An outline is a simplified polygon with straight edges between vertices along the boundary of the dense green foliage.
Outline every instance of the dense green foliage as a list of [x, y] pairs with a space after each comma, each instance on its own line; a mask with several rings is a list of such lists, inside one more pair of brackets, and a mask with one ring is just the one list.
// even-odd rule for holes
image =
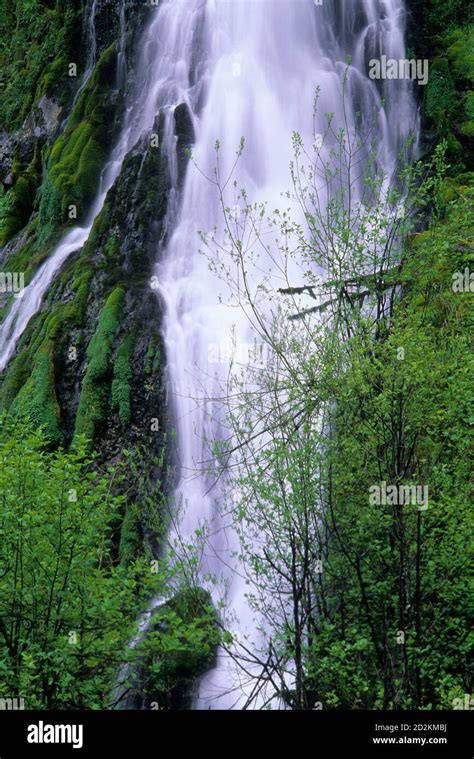
[[0, 564], [1, 647], [0, 684], [2, 693], [25, 697], [28, 708], [98, 708], [107, 704], [117, 664], [124, 656], [134, 617], [146, 596], [146, 583], [138, 582], [138, 568], [128, 571], [114, 566], [111, 539], [111, 528], [122, 500], [112, 496], [110, 477], [97, 475], [91, 468], [92, 460], [86, 457], [82, 443], [71, 455], [62, 453], [44, 454], [42, 437], [20, 424], [6, 427], [3, 421], [0, 442], [0, 474], [2, 498], [1, 529], [2, 534]]
[[[472, 686], [469, 679], [470, 619], [468, 558], [473, 525], [469, 473], [472, 469], [472, 439], [469, 430], [474, 411], [472, 346], [469, 337], [474, 315], [470, 293], [452, 293], [452, 274], [467, 265], [465, 249], [474, 242], [473, 190], [468, 198], [452, 201], [446, 210], [447, 220], [413, 241], [402, 274], [405, 296], [397, 307], [387, 340], [370, 345], [358, 339], [351, 344], [350, 368], [337, 372], [337, 382], [329, 389], [336, 406], [328, 422], [333, 430], [327, 451], [329, 470], [323, 482], [329, 510], [324, 517], [324, 528], [331, 537], [323, 552], [325, 559], [321, 582], [318, 631], [308, 652], [308, 689], [327, 705], [338, 708], [453, 708], [454, 699], [470, 692]], [[371, 485], [381, 482], [430, 483], [427, 511], [413, 505], [369, 505], [367, 495]]]
[[425, 138], [429, 144], [443, 138], [448, 144], [448, 156], [454, 174], [464, 170], [474, 161], [472, 142], [473, 114], [474, 13], [472, 5], [461, 0], [411, 0], [407, 5], [408, 14], [408, 45], [411, 55], [429, 60], [429, 78], [427, 87], [420, 93], [423, 107]]
[[473, 20], [473, 12], [471, 7], [462, 0], [411, 0], [407, 4], [407, 11], [412, 20], [412, 33], [419, 45], [425, 46], [422, 51], [424, 55], [426, 48], [432, 47], [434, 39], [439, 35], [452, 31], [468, 23]]
[[[0, 689], [2, 697], [25, 698], [25, 708], [69, 709], [74, 708], [96, 709], [111, 706], [120, 696], [112, 692], [120, 669], [124, 672], [120, 682], [121, 693], [129, 689], [133, 671], [146, 671], [146, 681], [153, 675], [153, 687], [147, 695], [146, 683], [140, 695], [148, 709], [153, 699], [160, 699], [160, 708], [169, 708], [168, 701], [174, 686], [170, 685], [170, 669], [178, 672], [180, 667], [190, 681], [197, 676], [212, 655], [217, 639], [217, 629], [207, 600], [199, 589], [184, 589], [172, 599], [173, 587], [179, 588], [179, 566], [172, 573], [158, 562], [151, 563], [146, 557], [126, 563], [116, 561], [113, 537], [124, 499], [113, 494], [123, 475], [117, 471], [100, 472], [97, 461], [87, 453], [83, 438], [77, 442], [74, 452], [45, 452], [45, 437], [18, 421], [13, 424], [2, 418], [0, 429], [0, 491], [2, 495], [0, 561]], [[128, 648], [136, 629], [136, 619], [153, 592], [169, 600], [160, 610], [155, 633], [135, 650]], [[148, 664], [152, 658], [154, 668], [148, 672]], [[184, 675], [174, 683], [179, 688]]]
[[424, 102], [425, 114], [434, 128], [437, 137], [446, 139], [452, 173], [465, 171], [473, 162], [472, 140], [474, 135], [474, 25], [469, 28], [459, 29], [444, 34], [437, 44], [437, 53], [430, 66], [430, 74]]

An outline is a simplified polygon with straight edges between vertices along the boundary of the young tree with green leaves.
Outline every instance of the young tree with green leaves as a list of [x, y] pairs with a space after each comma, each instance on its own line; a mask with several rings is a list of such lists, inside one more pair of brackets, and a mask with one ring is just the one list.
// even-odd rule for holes
[[[287, 195], [299, 210], [267, 212], [265, 206], [253, 204], [234, 181], [236, 216], [224, 198], [229, 179], [220, 176], [218, 155], [214, 182], [222, 204], [225, 233], [202, 236], [210, 265], [223, 280], [235, 304], [244, 309], [268, 358], [263, 365], [257, 359], [243, 370], [235, 363], [221, 397], [228, 408], [229, 439], [215, 442], [234, 497], [234, 526], [240, 538], [240, 560], [249, 587], [248, 600], [263, 634], [260, 649], [229, 639], [228, 652], [254, 680], [247, 706], [284, 704], [294, 709], [331, 708], [449, 708], [457, 696], [468, 691], [468, 607], [465, 601], [468, 577], [464, 564], [469, 538], [466, 407], [473, 395], [467, 383], [467, 336], [469, 303], [453, 293], [450, 277], [457, 260], [454, 245], [472, 252], [473, 217], [471, 200], [461, 196], [447, 204], [441, 146], [430, 165], [402, 163], [397, 176], [385, 177], [378, 166], [376, 146], [366, 134], [333, 131], [330, 114], [326, 134], [308, 152], [298, 135], [294, 135], [293, 191]], [[372, 504], [368, 495], [372, 486], [385, 482], [401, 488], [421, 483], [429, 488], [429, 505], [405, 503]], [[420, 235], [417, 230], [430, 207], [430, 229]], [[262, 256], [271, 257], [273, 274], [262, 263]], [[440, 421], [449, 419], [449, 434]]]
[[[216, 643], [215, 627], [207, 597], [192, 605], [191, 601], [198, 591], [189, 587], [185, 574], [176, 562], [172, 568], [164, 561], [146, 555], [120, 563], [114, 541], [125, 498], [116, 494], [123, 475], [119, 470], [100, 471], [99, 462], [81, 437], [72, 451], [49, 450], [45, 436], [18, 420], [3, 416], [0, 431], [0, 694], [1, 698], [23, 698], [27, 709], [90, 709], [113, 708], [121, 704], [136, 682], [136, 674], [139, 670], [142, 706], [149, 709], [152, 698], [163, 708], [170, 708], [170, 698], [178, 689], [183, 690], [212, 660]], [[195, 659], [189, 662], [185, 674], [172, 685], [167, 676], [158, 677], [152, 654], [167, 662], [168, 670], [183, 651], [192, 651]], [[155, 595], [162, 599], [151, 614], [152, 634], [141, 637], [139, 645], [130, 645], [136, 636], [141, 614]], [[147, 687], [152, 678], [153, 688]]]

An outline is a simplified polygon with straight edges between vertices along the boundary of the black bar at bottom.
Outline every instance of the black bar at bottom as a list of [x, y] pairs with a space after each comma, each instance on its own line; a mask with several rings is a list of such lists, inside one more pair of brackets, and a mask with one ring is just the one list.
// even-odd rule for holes
[[303, 752], [317, 758], [345, 751], [347, 756], [444, 758], [470, 759], [474, 756], [473, 733], [473, 711], [454, 711], [384, 712], [379, 711], [249, 712], [190, 711], [186, 712], [143, 711], [139, 712], [88, 712], [70, 711], [58, 712], [0, 711], [0, 759], [19, 759], [37, 756], [65, 757], [69, 756], [160, 757], [171, 750], [185, 756], [208, 751], [221, 757], [239, 751], [253, 754], [260, 752], [267, 759], [270, 751], [293, 745], [292, 756]]

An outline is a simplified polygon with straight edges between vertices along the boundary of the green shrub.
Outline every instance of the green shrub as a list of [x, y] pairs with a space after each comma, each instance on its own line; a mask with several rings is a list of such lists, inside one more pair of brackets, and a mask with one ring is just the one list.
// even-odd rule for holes
[[0, 614], [2, 621], [0, 632], [0, 692], [25, 695], [27, 709], [107, 709], [119, 667], [126, 663], [130, 654], [129, 643], [136, 631], [136, 618], [154, 592], [163, 592], [160, 575], [150, 573], [149, 564], [136, 562], [128, 568], [116, 565], [113, 558], [111, 536], [117, 516], [123, 508], [123, 498], [113, 494], [115, 472], [111, 470], [104, 476], [98, 473], [95, 458], [88, 454], [81, 440], [73, 453], [46, 450], [48, 442], [39, 432], [15, 419], [1, 417], [0, 422], [0, 490], [2, 494], [0, 557]]

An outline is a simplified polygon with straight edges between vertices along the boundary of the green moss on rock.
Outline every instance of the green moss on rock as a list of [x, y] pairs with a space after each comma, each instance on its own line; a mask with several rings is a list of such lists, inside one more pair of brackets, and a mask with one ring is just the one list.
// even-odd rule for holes
[[150, 338], [145, 358], [144, 371], [145, 375], [149, 376], [158, 374], [161, 362], [161, 354], [159, 344], [159, 338], [157, 333], [153, 333]]
[[[80, 0], [57, 0], [51, 3], [44, 0], [3, 0], [0, 18], [0, 65], [3, 75], [2, 107], [0, 111], [0, 128], [14, 130], [21, 125], [37, 98], [46, 91], [64, 104], [72, 91], [66, 63], [75, 60], [80, 66], [82, 57], [80, 44], [83, 5]], [[61, 71], [61, 63], [65, 64]]]
[[112, 234], [108, 239], [105, 248], [105, 254], [108, 259], [117, 259], [120, 252], [120, 240], [116, 234]]
[[121, 526], [119, 552], [120, 561], [123, 566], [128, 566], [139, 556], [142, 545], [142, 538], [140, 525], [141, 519], [140, 514], [140, 510], [137, 504], [132, 504], [126, 509], [124, 518]]
[[31, 357], [29, 349], [25, 349], [17, 356], [13, 360], [7, 368], [0, 392], [0, 408], [3, 410], [9, 408], [21, 389], [28, 379], [31, 373]]
[[131, 362], [135, 340], [135, 334], [129, 334], [125, 338], [118, 351], [114, 367], [114, 378], [112, 384], [112, 408], [118, 409], [119, 416], [121, 423], [124, 428], [128, 427], [130, 423], [131, 413], [131, 388], [130, 383], [133, 373]]
[[115, 107], [110, 98], [111, 85], [114, 81], [116, 65], [116, 47], [114, 43], [102, 55], [89, 82], [81, 94], [70, 117], [66, 131], [56, 140], [49, 157], [49, 171], [43, 187], [39, 213], [41, 229], [40, 236], [42, 240], [48, 239], [54, 230], [69, 222], [68, 213], [71, 205], [76, 206], [78, 221], [83, 220], [97, 190], [101, 170], [104, 164], [111, 143], [111, 126], [114, 122]]
[[89, 344], [87, 351], [88, 364], [81, 391], [75, 427], [75, 435], [83, 434], [91, 441], [94, 437], [98, 426], [103, 422], [106, 404], [109, 392], [109, 382], [110, 360], [114, 341], [119, 326], [120, 310], [125, 293], [124, 288], [118, 287], [112, 291], [104, 305], [100, 314], [97, 328]]
[[29, 378], [16, 397], [11, 407], [12, 413], [19, 412], [23, 415], [27, 415], [29, 419], [37, 428], [41, 427], [51, 444], [56, 445], [63, 439], [59, 429], [60, 412], [55, 390], [55, 384], [53, 354], [53, 342], [47, 339], [35, 354], [33, 369]]
[[23, 228], [28, 221], [31, 213], [36, 189], [34, 179], [26, 173], [24, 176], [20, 176], [13, 187], [8, 192], [4, 192], [0, 197], [0, 247], [4, 246], [17, 232]]
[[220, 633], [217, 616], [209, 593], [202, 588], [191, 588], [180, 592], [176, 596], [156, 610], [150, 631], [147, 635], [143, 646], [146, 656], [140, 675], [140, 691], [137, 695], [138, 702], [145, 708], [149, 708], [151, 702], [157, 703], [160, 709], [167, 710], [187, 709], [191, 706], [192, 689], [197, 679], [215, 664], [217, 647], [220, 641]]

